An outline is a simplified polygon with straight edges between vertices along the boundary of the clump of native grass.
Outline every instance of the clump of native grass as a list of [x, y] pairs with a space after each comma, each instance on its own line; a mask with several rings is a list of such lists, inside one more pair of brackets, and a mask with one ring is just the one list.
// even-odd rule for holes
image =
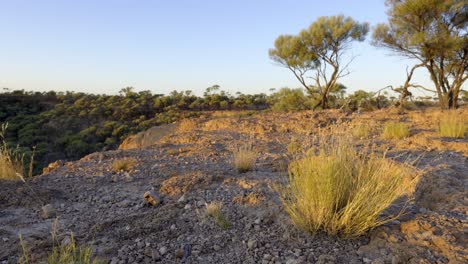
[[137, 162], [135, 159], [131, 158], [122, 158], [124, 159], [119, 159], [115, 160], [112, 164], [113, 169], [117, 172], [124, 171], [128, 172], [130, 171], [136, 166]]
[[30, 171], [26, 172], [24, 166], [24, 154], [21, 154], [19, 147], [13, 148], [9, 147], [6, 141], [6, 132], [8, 125], [7, 123], [1, 125], [0, 136], [0, 180], [20, 180], [25, 181], [24, 176], [25, 172], [32, 176], [33, 163], [34, 157], [34, 150], [30, 158], [29, 170]]
[[385, 123], [382, 136], [386, 139], [402, 139], [407, 137], [411, 134], [410, 133], [408, 126], [404, 123], [400, 122], [395, 122], [391, 121]]
[[439, 133], [442, 137], [459, 138], [464, 138], [466, 127], [465, 122], [461, 116], [457, 115], [456, 111], [447, 111], [449, 112], [443, 114], [440, 119], [439, 122]]
[[181, 133], [194, 131], [197, 127], [197, 122], [193, 119], [184, 119], [180, 121], [177, 128], [177, 132]]
[[367, 124], [360, 124], [353, 128], [352, 132], [353, 136], [360, 139], [364, 139], [369, 138], [371, 130], [370, 126]]
[[[91, 246], [78, 246], [72, 234], [68, 243], [61, 245], [55, 245], [52, 249], [48, 254], [46, 261], [47, 264], [61, 264], [65, 263], [82, 264], [94, 264], [105, 263], [100, 261], [93, 257], [93, 251]], [[19, 264], [24, 264], [35, 263], [31, 260], [30, 254], [27, 250], [24, 242], [20, 234], [20, 242], [23, 251], [22, 255], [18, 261]]]
[[352, 139], [345, 137], [331, 137], [327, 139], [321, 139], [318, 143], [318, 149], [312, 149], [303, 156], [290, 163], [288, 170], [288, 180], [278, 189], [284, 206], [294, 225], [308, 232], [313, 233], [322, 230], [331, 235], [336, 235], [344, 237], [353, 237], [361, 235], [368, 230], [397, 218], [400, 213], [385, 218], [381, 217], [382, 212], [392, 204], [395, 200], [408, 192], [410, 188], [406, 177], [410, 170], [409, 163], [400, 164], [388, 159], [383, 155], [377, 154], [370, 149], [359, 154], [352, 144]]
[[239, 173], [244, 173], [253, 170], [255, 163], [257, 155], [257, 152], [253, 149], [252, 144], [243, 144], [243, 145], [236, 147], [234, 151], [233, 152], [233, 164], [236, 169]]
[[226, 230], [229, 226], [229, 221], [225, 214], [222, 212], [223, 204], [220, 202], [216, 201], [210, 203], [206, 205], [206, 215], [209, 217], [213, 218], [216, 224], [222, 228]]

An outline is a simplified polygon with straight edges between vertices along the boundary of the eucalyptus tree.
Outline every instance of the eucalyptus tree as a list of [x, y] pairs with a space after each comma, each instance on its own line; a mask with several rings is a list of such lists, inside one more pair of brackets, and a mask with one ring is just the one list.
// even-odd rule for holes
[[[348, 67], [353, 58], [345, 60], [343, 55], [353, 41], [363, 41], [369, 30], [368, 23], [360, 23], [354, 20], [350, 17], [340, 16], [320, 17], [307, 28], [303, 30], [297, 35], [281, 35], [275, 40], [274, 48], [269, 50], [270, 58], [282, 66], [291, 70], [300, 83], [308, 92], [312, 96], [319, 95], [319, 101], [314, 105], [314, 109], [320, 106], [324, 109], [329, 107], [328, 100], [328, 96], [337, 83], [338, 79], [349, 74]], [[313, 80], [308, 83], [308, 79]]]
[[468, 39], [467, 35], [468, 15], [468, 6], [465, 0], [387, 0], [385, 4], [389, 7], [388, 14], [388, 23], [377, 25], [373, 33], [373, 44], [379, 47], [386, 48], [406, 58], [415, 59], [418, 63], [427, 69], [436, 90], [441, 108], [446, 109], [456, 108], [458, 104], [458, 98], [463, 85], [467, 78], [468, 62]]

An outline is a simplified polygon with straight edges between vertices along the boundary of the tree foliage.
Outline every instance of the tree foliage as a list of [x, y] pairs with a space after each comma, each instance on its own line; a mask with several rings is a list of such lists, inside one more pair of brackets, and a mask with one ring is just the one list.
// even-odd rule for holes
[[[329, 100], [328, 96], [337, 83], [338, 79], [350, 73], [346, 70], [351, 60], [344, 62], [343, 55], [353, 41], [363, 41], [369, 29], [368, 23], [358, 23], [350, 17], [339, 16], [321, 17], [307, 28], [303, 30], [297, 35], [282, 35], [277, 38], [275, 42], [275, 48], [269, 50], [269, 54], [271, 59], [276, 62], [292, 71], [295, 76], [301, 84], [311, 95], [318, 94], [320, 99], [314, 107], [329, 108]], [[314, 81], [311, 85], [306, 80], [308, 76]]]
[[456, 108], [459, 94], [462, 86], [467, 77], [468, 63], [468, 39], [467, 35], [468, 15], [468, 6], [464, 0], [388, 0], [386, 3], [389, 8], [388, 13], [388, 24], [378, 24], [373, 33], [373, 44], [377, 46], [387, 48], [404, 57], [417, 60], [427, 69], [434, 84], [442, 108]]

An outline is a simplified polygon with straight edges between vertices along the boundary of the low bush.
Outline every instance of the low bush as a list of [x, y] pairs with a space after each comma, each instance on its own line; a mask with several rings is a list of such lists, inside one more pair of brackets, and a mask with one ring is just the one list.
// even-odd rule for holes
[[466, 129], [465, 123], [462, 117], [458, 116], [456, 112], [454, 111], [450, 111], [442, 115], [439, 121], [439, 134], [444, 137], [457, 138], [464, 138], [465, 133]]
[[384, 126], [383, 132], [382, 136], [386, 139], [402, 139], [407, 137], [411, 134], [410, 133], [408, 126], [404, 123], [400, 122], [386, 122]]
[[350, 237], [358, 236], [370, 229], [395, 219], [399, 214], [383, 218], [380, 214], [397, 199], [406, 193], [409, 188], [404, 179], [408, 172], [409, 168], [408, 164], [400, 164], [372, 152], [368, 153], [358, 154], [352, 145], [350, 139], [332, 139], [320, 141], [319, 151], [311, 150], [305, 156], [294, 161], [289, 165], [288, 174], [288, 180], [279, 190], [283, 204], [293, 223], [298, 227], [311, 233], [323, 230], [329, 234]]

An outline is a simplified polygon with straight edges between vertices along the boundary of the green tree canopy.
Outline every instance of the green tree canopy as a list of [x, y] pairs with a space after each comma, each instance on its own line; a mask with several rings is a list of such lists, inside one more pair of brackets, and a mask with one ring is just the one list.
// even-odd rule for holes
[[437, 92], [441, 108], [456, 108], [459, 94], [462, 86], [467, 77], [468, 61], [468, 39], [467, 35], [468, 15], [468, 6], [464, 0], [388, 0], [386, 3], [389, 8], [388, 13], [388, 24], [378, 24], [373, 33], [373, 44], [377, 46], [387, 48], [404, 57], [417, 60], [428, 70]]
[[[336, 84], [339, 78], [349, 74], [347, 69], [350, 62], [343, 62], [343, 55], [353, 41], [363, 41], [369, 30], [368, 23], [358, 23], [350, 17], [339, 16], [321, 17], [315, 22], [295, 36], [287, 35], [282, 35], [277, 38], [275, 42], [275, 48], [269, 50], [270, 59], [291, 70], [302, 85], [311, 95], [316, 94], [320, 94], [320, 100], [314, 107], [328, 108], [328, 97], [330, 92]], [[311, 85], [306, 82], [308, 76], [314, 81]]]

